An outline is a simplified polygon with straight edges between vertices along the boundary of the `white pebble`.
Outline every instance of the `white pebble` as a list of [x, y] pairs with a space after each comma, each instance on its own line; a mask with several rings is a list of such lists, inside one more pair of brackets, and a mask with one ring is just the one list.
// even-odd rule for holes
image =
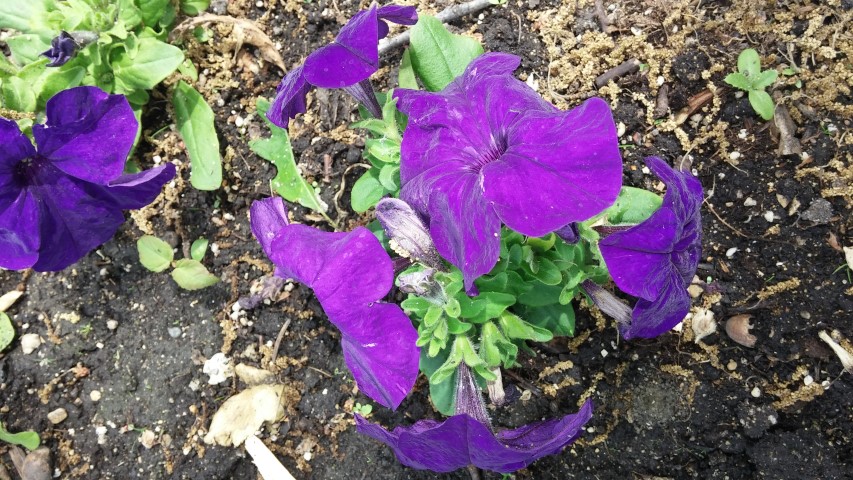
[[58, 408], [48, 413], [47, 417], [50, 422], [55, 425], [60, 423], [65, 420], [69, 416], [66, 410], [62, 408]]
[[601, 355], [603, 358], [607, 356], [608, 356], [609, 352], [605, 349], [603, 349], [602, 348]]
[[29, 333], [21, 336], [20, 341], [22, 350], [25, 355], [31, 354], [34, 351], [43, 343], [39, 335], [34, 333]]
[[761, 391], [757, 386], [752, 389], [751, 394], [753, 397], [758, 398], [761, 396]]
[[737, 151], [734, 151], [730, 153], [729, 156], [731, 160], [737, 160], [742, 156], [741, 153]]
[[99, 402], [102, 397], [102, 393], [98, 390], [92, 390], [89, 395], [90, 399], [94, 402]]
[[118, 326], [118, 322], [115, 320], [108, 320], [106, 323], [108, 330], [116, 330]]
[[728, 249], [725, 254], [727, 258], [731, 258], [740, 250], [736, 247], [732, 247]]
[[811, 375], [807, 375], [803, 380], [805, 386], [808, 386], [815, 382], [814, 381], [813, 377]]
[[743, 205], [747, 207], [749, 207], [757, 205], [757, 201], [750, 197], [747, 197], [744, 202]]
[[772, 211], [768, 211], [763, 214], [764, 218], [767, 222], [772, 223], [775, 219], [775, 215]]

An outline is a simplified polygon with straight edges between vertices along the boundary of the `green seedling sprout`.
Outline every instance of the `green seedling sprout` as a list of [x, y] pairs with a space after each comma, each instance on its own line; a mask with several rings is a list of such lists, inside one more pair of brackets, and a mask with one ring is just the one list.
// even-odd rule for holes
[[738, 59], [737, 72], [727, 75], [724, 80], [728, 84], [734, 87], [747, 92], [750, 103], [754, 110], [765, 120], [769, 120], [773, 118], [775, 107], [772, 97], [764, 90], [776, 81], [778, 74], [775, 70], [761, 70], [760, 57], [754, 49], [746, 49], [740, 53]]

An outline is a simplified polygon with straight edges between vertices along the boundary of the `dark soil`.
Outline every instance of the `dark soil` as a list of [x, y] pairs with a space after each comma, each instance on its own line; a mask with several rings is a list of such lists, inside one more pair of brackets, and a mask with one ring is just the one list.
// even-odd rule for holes
[[[494, 411], [495, 425], [508, 427], [576, 411], [585, 398], [592, 398], [597, 409], [584, 437], [561, 454], [548, 457], [517, 473], [516, 478], [853, 479], [853, 380], [817, 333], [836, 330], [842, 339], [853, 339], [853, 290], [841, 247], [853, 245], [853, 150], [851, 146], [851, 10], [848, 2], [702, 2], [683, 0], [613, 0], [608, 34], [602, 32], [592, 2], [512, 1], [454, 22], [451, 28], [479, 36], [488, 51], [507, 51], [523, 57], [518, 75], [563, 109], [595, 94], [610, 100], [622, 134], [626, 184], [655, 189], [658, 181], [643, 171], [642, 158], [653, 153], [674, 162], [690, 161], [706, 192], [703, 260], [699, 268], [693, 312], [712, 311], [718, 330], [697, 343], [688, 318], [681, 331], [644, 341], [620, 342], [613, 324], [585, 306], [578, 307], [577, 337], [533, 346], [538, 355], [521, 357], [522, 367], [504, 379], [524, 393], [520, 401]], [[51, 450], [59, 477], [94, 479], [168, 478], [205, 479], [256, 478], [256, 469], [242, 449], [208, 446], [201, 441], [218, 406], [243, 388], [237, 381], [210, 386], [200, 364], [219, 351], [240, 362], [268, 369], [298, 393], [287, 398], [287, 417], [261, 436], [297, 478], [469, 478], [465, 470], [442, 476], [401, 467], [388, 448], [355, 432], [351, 413], [355, 402], [365, 404], [343, 362], [338, 337], [308, 288], [292, 284], [274, 301], [232, 318], [232, 304], [272, 268], [250, 233], [247, 212], [252, 201], [267, 196], [275, 168], [248, 150], [248, 141], [268, 132], [253, 110], [257, 96], [270, 98], [283, 72], [261, 60], [255, 47], [247, 44], [235, 55], [230, 28], [214, 25], [211, 43], [186, 45], [203, 76], [197, 85], [215, 108], [226, 170], [224, 188], [208, 194], [188, 187], [188, 166], [162, 200], [127, 222], [114, 239], [63, 272], [51, 274], [0, 272], [0, 293], [24, 287], [27, 294], [8, 311], [19, 335], [37, 332], [46, 343], [25, 356], [17, 340], [0, 358], [0, 419], [10, 431], [36, 430]], [[347, 191], [359, 174], [361, 133], [343, 128], [354, 116], [354, 102], [339, 92], [320, 92], [290, 130], [302, 172], [322, 186], [323, 197], [331, 206], [345, 179], [338, 218], [345, 229], [370, 221], [349, 211]], [[343, 21], [367, 2], [299, 2], [234, 0], [220, 13], [254, 20], [277, 43], [288, 68], [333, 37]], [[793, 118], [804, 155], [778, 155], [778, 128], [755, 115], [746, 99], [723, 83], [743, 48], [757, 48], [767, 69], [797, 62], [800, 74], [781, 77], [774, 88]], [[196, 293], [180, 290], [167, 274], [152, 274], [139, 265], [135, 242], [144, 233], [156, 234], [186, 253], [192, 240], [204, 236], [218, 247], [204, 262], [223, 281]], [[139, 163], [150, 167], [154, 157], [188, 163], [171, 123], [166, 100], [154, 100], [143, 121], [148, 135], [138, 151]], [[424, 379], [396, 413], [375, 405], [371, 419], [389, 427], [440, 416], [431, 408]], [[755, 347], [739, 345], [724, 332], [725, 320], [737, 314], [750, 314]], [[633, 56], [646, 66], [596, 91], [595, 77]], [[668, 90], [668, 110], [654, 114], [661, 77]], [[331, 228], [306, 210], [296, 208], [295, 220]], [[377, 86], [394, 86], [396, 66], [376, 75]], [[70, 416], [57, 426], [48, 422], [47, 413], [62, 406]], [[149, 449], [140, 444], [142, 430], [156, 431], [159, 444]], [[291, 321], [272, 365], [272, 346], [285, 320]], [[423, 11], [441, 10], [448, 2], [422, 2]], [[398, 65], [401, 50], [384, 58], [385, 65]], [[677, 119], [708, 91], [707, 102]], [[16, 478], [1, 444], [0, 460]]]

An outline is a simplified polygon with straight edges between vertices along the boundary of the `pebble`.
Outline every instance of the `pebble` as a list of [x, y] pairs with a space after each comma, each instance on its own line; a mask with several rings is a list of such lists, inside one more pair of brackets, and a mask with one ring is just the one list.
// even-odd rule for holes
[[759, 398], [761, 395], [761, 391], [758, 387], [754, 387], [751, 392], [751, 395], [756, 398]]
[[179, 327], [171, 327], [169, 328], [168, 329], [168, 333], [172, 338], [176, 338], [180, 337], [182, 333], [182, 329]]
[[50, 422], [55, 425], [60, 423], [64, 421], [68, 416], [68, 414], [66, 410], [62, 408], [57, 409], [52, 411], [48, 413], [47, 417]]
[[114, 320], [108, 320], [106, 323], [108, 329], [111, 330], [116, 330], [118, 326], [118, 321]]
[[765, 220], [769, 223], [771, 223], [775, 220], [775, 216], [774, 212], [770, 211], [766, 211], [763, 216]]
[[89, 395], [90, 399], [94, 402], [99, 402], [102, 397], [102, 393], [98, 390], [92, 390]]
[[743, 205], [747, 207], [751, 207], [757, 205], [757, 202], [753, 199], [751, 197], [747, 197], [744, 202]]
[[805, 319], [807, 320], [811, 318], [811, 316], [810, 312], [806, 311], [801, 311], [800, 314], [801, 318]]
[[738, 365], [736, 361], [732, 360], [730, 360], [727, 365], [727, 369], [730, 371], [732, 371], [736, 370]]
[[697, 298], [703, 294], [704, 290], [700, 285], [692, 284], [687, 288], [688, 292], [692, 299], [693, 298]]
[[813, 377], [811, 375], [807, 375], [803, 380], [805, 386], [808, 386], [815, 382], [814, 381]]
[[731, 247], [725, 252], [725, 256], [728, 258], [731, 258], [740, 250], [736, 247]]
[[42, 341], [39, 335], [34, 333], [28, 333], [30, 334], [25, 334], [20, 337], [21, 348], [23, 353], [27, 355], [30, 354], [38, 348], [42, 343]]
[[729, 156], [731, 160], [737, 160], [741, 157], [741, 153], [737, 151], [734, 151], [730, 153]]

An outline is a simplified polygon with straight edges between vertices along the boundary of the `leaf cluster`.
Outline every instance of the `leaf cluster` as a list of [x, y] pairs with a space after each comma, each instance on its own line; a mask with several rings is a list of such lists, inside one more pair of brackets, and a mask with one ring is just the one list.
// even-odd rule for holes
[[219, 279], [210, 273], [201, 262], [205, 255], [208, 245], [208, 239], [200, 238], [193, 242], [190, 249], [191, 258], [186, 258], [174, 261], [174, 254], [170, 245], [159, 238], [149, 235], [145, 235], [137, 241], [137, 246], [140, 262], [145, 268], [153, 272], [163, 272], [170, 267], [174, 267], [171, 273], [173, 280], [182, 288], [186, 290], [196, 290], [208, 287], [217, 283]]
[[724, 81], [734, 87], [747, 92], [751, 106], [764, 120], [770, 120], [773, 116], [775, 106], [771, 96], [764, 90], [774, 83], [779, 76], [775, 69], [761, 70], [760, 57], [755, 49], [746, 49], [739, 54], [737, 66], [738, 71], [725, 76]]

